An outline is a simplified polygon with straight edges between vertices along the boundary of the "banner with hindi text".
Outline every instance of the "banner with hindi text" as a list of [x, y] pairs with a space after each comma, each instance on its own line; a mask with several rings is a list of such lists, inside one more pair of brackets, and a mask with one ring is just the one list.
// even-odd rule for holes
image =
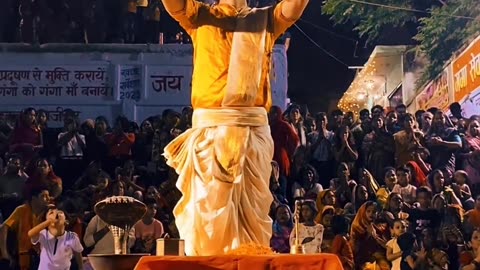
[[451, 72], [451, 66], [449, 65], [436, 79], [427, 84], [425, 88], [417, 95], [416, 100], [416, 110], [426, 110], [433, 107], [446, 111], [451, 103], [450, 96], [450, 91], [452, 91]]
[[461, 105], [462, 109], [462, 115], [467, 118], [468, 118], [473, 115], [480, 115], [480, 89], [478, 89], [478, 90], [470, 94], [468, 98], [463, 101]]
[[452, 65], [454, 81], [454, 97], [455, 101], [461, 103], [467, 99], [471, 95], [477, 91], [480, 87], [480, 35], [456, 58], [453, 61]]
[[146, 80], [147, 96], [146, 100], [155, 99], [158, 104], [185, 104], [184, 100], [190, 100], [192, 76], [193, 66], [170, 66], [166, 65], [160, 66], [152, 65], [148, 65], [145, 72], [147, 76]]
[[[29, 52], [29, 45], [19, 44], [17, 51], [15, 44], [9, 44], [4, 46], [0, 45], [2, 52], [0, 56], [0, 118], [16, 119], [19, 112], [28, 107], [47, 110], [50, 127], [63, 127], [63, 112], [68, 109], [73, 110], [79, 117], [81, 121], [102, 115], [112, 122], [120, 114], [136, 121], [141, 121], [149, 116], [161, 114], [164, 109], [173, 109], [179, 111], [184, 107], [191, 105], [192, 60], [193, 49], [191, 44], [136, 45], [114, 44], [98, 45], [64, 44], [51, 44], [41, 48], [33, 47]], [[287, 66], [284, 46], [276, 45], [273, 54], [275, 72], [272, 72], [272, 98], [275, 105], [285, 106], [287, 98]]]
[[119, 65], [119, 71], [117, 75], [119, 92], [118, 95], [118, 100], [133, 100], [137, 102], [141, 99], [143, 95], [142, 86], [142, 67], [139, 65]]
[[60, 65], [16, 66], [0, 65], [0, 97], [5, 102], [19, 100], [26, 103], [42, 104], [57, 103], [59, 99], [69, 98], [78, 101], [88, 101], [86, 102], [113, 100], [113, 88], [110, 78], [109, 65], [88, 65], [78, 66]]

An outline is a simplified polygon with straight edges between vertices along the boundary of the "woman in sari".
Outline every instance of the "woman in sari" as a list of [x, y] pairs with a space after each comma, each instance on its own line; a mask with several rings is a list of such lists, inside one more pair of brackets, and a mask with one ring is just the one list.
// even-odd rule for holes
[[335, 236], [333, 232], [332, 224], [331, 222], [333, 218], [335, 215], [335, 211], [334, 207], [330, 206], [325, 206], [322, 211], [323, 212], [320, 212], [316, 215], [320, 217], [320, 222], [315, 223], [323, 225], [324, 229], [322, 243], [321, 248], [322, 252], [331, 253], [332, 243]]
[[42, 158], [35, 162], [35, 170], [34, 172], [27, 181], [25, 186], [26, 190], [27, 197], [31, 190], [40, 187], [47, 187], [49, 194], [52, 199], [56, 199], [61, 195], [63, 188], [62, 183], [62, 179], [55, 174], [53, 170], [52, 166], [47, 160]]
[[134, 145], [132, 149], [132, 154], [135, 161], [138, 166], [148, 166], [152, 159], [152, 153], [153, 143], [154, 131], [152, 121], [149, 119], [145, 119], [142, 123], [140, 127], [140, 131], [137, 135]]
[[290, 176], [291, 164], [292, 157], [296, 149], [299, 144], [299, 138], [297, 134], [287, 122], [282, 119], [282, 113], [280, 107], [276, 106], [272, 106], [270, 110], [269, 116], [269, 120], [272, 138], [274, 142], [274, 154], [273, 159], [278, 163], [280, 170], [280, 174], [288, 177]]
[[335, 191], [336, 202], [338, 207], [344, 208], [347, 203], [352, 202], [353, 196], [353, 189], [357, 184], [354, 180], [350, 179], [350, 169], [346, 163], [340, 163], [337, 169], [337, 178], [335, 178], [330, 181], [330, 190]]
[[339, 163], [344, 163], [348, 164], [349, 168], [353, 168], [359, 156], [353, 135], [348, 126], [343, 125], [335, 131], [334, 140], [333, 150], [335, 159]]
[[405, 165], [410, 169], [411, 175], [411, 179], [410, 183], [416, 187], [425, 186], [427, 185], [427, 177], [426, 175], [419, 165], [414, 161], [410, 161]]
[[316, 200], [319, 193], [324, 189], [318, 182], [318, 178], [316, 170], [313, 166], [307, 164], [301, 169], [300, 178], [295, 181], [292, 188], [293, 199], [305, 199]]
[[439, 194], [443, 195], [447, 202], [447, 204], [453, 204], [457, 205], [462, 206], [461, 200], [456, 196], [454, 191], [451, 187], [451, 186], [446, 184], [445, 181], [445, 177], [443, 171], [439, 169], [432, 171], [432, 173], [428, 175], [428, 182], [432, 191], [433, 194], [435, 195]]
[[477, 119], [473, 119], [470, 123], [468, 127], [467, 132], [465, 139], [467, 145], [466, 146], [469, 152], [465, 155], [463, 167], [467, 173], [470, 181], [473, 187], [473, 193], [477, 195], [480, 191], [480, 121]]
[[[310, 163], [308, 162], [309, 158], [308, 148], [304, 146], [298, 146], [293, 154], [290, 166], [290, 172], [288, 177], [289, 183], [294, 183], [292, 182], [296, 179], [300, 177], [300, 172], [304, 165]], [[290, 188], [291, 186], [293, 184], [290, 184]]]
[[386, 255], [386, 240], [382, 238], [383, 231], [375, 225], [375, 223], [377, 212], [377, 203], [370, 201], [366, 201], [360, 208], [352, 223], [351, 230], [351, 240], [350, 238], [351, 245], [354, 255], [355, 266], [357, 270], [362, 270], [367, 263], [375, 261], [381, 270], [386, 270], [390, 269], [389, 264], [385, 257]]
[[395, 147], [395, 159], [397, 167], [405, 165], [409, 161], [414, 161], [414, 155], [415, 151], [422, 146], [423, 138], [424, 136], [422, 132], [417, 129], [415, 118], [412, 114], [407, 113], [404, 118], [403, 126], [405, 130], [398, 132], [394, 135]]
[[302, 115], [301, 114], [300, 109], [301, 108], [296, 105], [294, 105], [290, 108], [288, 118], [288, 122], [297, 135], [299, 139], [300, 145], [306, 146], [307, 144], [307, 138], [306, 134], [307, 134]]
[[[369, 197], [373, 198], [376, 197], [376, 194], [381, 187], [381, 186], [373, 176], [367, 169], [363, 168], [362, 167], [359, 171], [359, 175], [358, 184], [364, 185], [367, 189]], [[385, 172], [384, 173], [385, 169], [383, 167], [381, 177], [383, 177], [379, 179], [383, 179]]]
[[273, 222], [273, 226], [271, 242], [271, 246], [274, 251], [280, 253], [290, 253], [290, 247], [289, 243], [290, 235], [293, 229], [292, 213], [287, 205], [283, 204], [277, 206], [275, 210], [275, 221]]
[[20, 114], [19, 119], [16, 126], [11, 134], [10, 149], [9, 153], [21, 155], [22, 159], [27, 167], [30, 162], [38, 153], [43, 147], [43, 142], [41, 130], [39, 128], [36, 121], [36, 113], [35, 109], [31, 108], [27, 108]]
[[398, 182], [396, 173], [396, 169], [392, 167], [388, 167], [384, 169], [384, 175], [383, 177], [385, 185], [381, 186], [375, 195], [376, 195], [377, 201], [381, 206], [381, 207], [385, 207], [387, 203], [387, 200], [389, 195], [392, 191], [395, 186]]
[[395, 143], [392, 135], [388, 133], [384, 124], [383, 118], [378, 116], [372, 119], [372, 132], [366, 135], [363, 141], [362, 146], [366, 168], [371, 172], [375, 179], [382, 179], [383, 175], [384, 168], [390, 166], [394, 166], [394, 159]]
[[[335, 194], [332, 190], [328, 189], [325, 189], [319, 193], [316, 199], [316, 206], [318, 210], [318, 213], [315, 219], [315, 222], [320, 224], [322, 221], [322, 217], [323, 209], [328, 206], [336, 207], [336, 201]], [[341, 209], [336, 209], [336, 213], [339, 214], [342, 212]]]
[[344, 209], [345, 209], [345, 214], [348, 218], [353, 219], [358, 212], [359, 208], [366, 202], [369, 200], [369, 195], [367, 189], [364, 185], [360, 184], [358, 184], [353, 188], [352, 197], [352, 202], [347, 204]]

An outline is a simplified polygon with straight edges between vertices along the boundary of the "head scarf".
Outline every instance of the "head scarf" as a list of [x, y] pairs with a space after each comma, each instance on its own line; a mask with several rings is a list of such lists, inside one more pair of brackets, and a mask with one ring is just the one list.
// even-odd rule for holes
[[362, 234], [366, 233], [368, 225], [369, 226], [370, 226], [369, 222], [367, 220], [366, 216], [366, 212], [367, 208], [371, 206], [375, 206], [375, 203], [371, 201], [367, 201], [360, 207], [352, 223], [351, 230], [351, 234]]
[[286, 228], [284, 227], [275, 220], [273, 224], [273, 234], [276, 235], [281, 235], [285, 233], [286, 231], [290, 231], [287, 233], [289, 234], [293, 227], [294, 226], [292, 218], [293, 218], [293, 215], [290, 209], [287, 205], [283, 204], [281, 204], [277, 206], [275, 210], [275, 215], [279, 208], [286, 208], [288, 211], [290, 218]]
[[334, 213], [332, 214], [335, 215], [335, 208], [332, 206], [328, 205], [324, 207], [320, 213], [320, 210], [317, 216], [317, 217], [319, 221], [317, 223], [317, 219], [316, 218], [316, 222], [317, 224], [321, 224], [324, 225], [322, 223], [324, 215], [330, 210]]
[[[330, 192], [333, 192], [329, 189], [324, 189], [326, 190], [322, 190], [318, 195], [316, 201], [316, 205], [318, 212], [317, 217], [316, 215], [315, 222], [318, 224], [320, 224], [322, 219], [322, 214], [324, 207], [328, 206], [326, 204], [325, 206], [324, 200], [325, 196]], [[335, 196], [334, 194], [333, 196]]]
[[387, 202], [388, 196], [389, 198], [390, 192], [386, 189], [388, 188], [383, 187], [379, 189], [376, 194], [377, 200], [377, 201], [380, 205], [382, 208], [386, 208], [388, 206]]
[[95, 128], [95, 121], [92, 119], [86, 119], [83, 124], [93, 129]]
[[[359, 187], [365, 187], [367, 190], [368, 193], [368, 188], [363, 185], [356, 185], [353, 189], [352, 194], [352, 198], [353, 212], [356, 213], [357, 205], [358, 205], [357, 198], [357, 192]], [[369, 200], [368, 196], [367, 198], [367, 202]], [[367, 194], [370, 196], [370, 193]]]
[[427, 186], [427, 177], [420, 167], [417, 163], [413, 161], [410, 161], [406, 163], [413, 168], [413, 171], [412, 172], [415, 177], [415, 182], [411, 183], [416, 187]]
[[366, 181], [365, 185], [369, 194], [371, 194], [369, 193], [375, 194], [379, 191], [380, 187], [379, 183], [376, 180], [373, 176], [368, 170], [364, 169], [363, 170], [366, 175], [365, 177], [367, 178]]

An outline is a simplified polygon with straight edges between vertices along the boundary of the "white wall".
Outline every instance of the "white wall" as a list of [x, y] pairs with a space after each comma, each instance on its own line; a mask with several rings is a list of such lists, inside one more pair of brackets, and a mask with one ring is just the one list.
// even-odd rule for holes
[[[62, 125], [61, 113], [66, 107], [78, 111], [81, 120], [103, 115], [111, 120], [121, 113], [130, 119], [140, 121], [149, 116], [161, 114], [164, 109], [171, 108], [178, 110], [190, 104], [192, 64], [192, 45], [167, 44], [163, 45], [102, 45], [98, 46], [72, 45], [52, 45], [39, 49], [27, 47], [21, 49], [7, 44], [0, 56], [0, 113], [16, 113], [27, 107], [42, 108], [49, 111], [51, 126]], [[283, 108], [286, 106], [287, 80], [287, 66], [284, 46], [276, 46], [273, 55], [274, 70], [271, 77], [273, 103]]]
[[403, 75], [402, 60], [402, 56], [400, 55], [395, 57], [396, 59], [395, 64], [391, 64], [391, 69], [387, 71], [386, 76], [386, 96], [390, 96], [397, 88], [402, 82], [404, 74]]

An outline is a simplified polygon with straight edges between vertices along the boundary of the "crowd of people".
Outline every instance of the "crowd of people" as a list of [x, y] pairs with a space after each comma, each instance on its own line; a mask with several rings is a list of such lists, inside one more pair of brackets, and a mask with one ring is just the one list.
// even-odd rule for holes
[[272, 206], [273, 227], [272, 248], [279, 252], [288, 252], [295, 236], [292, 232], [292, 212], [293, 202], [301, 200], [298, 215], [300, 219], [299, 236], [308, 253], [337, 253], [345, 269], [392, 269], [396, 270], [419, 269], [480, 269], [480, 231], [476, 228], [480, 227], [480, 140], [479, 115], [464, 119], [459, 103], [453, 103], [450, 107], [451, 117], [435, 107], [409, 114], [405, 105], [400, 105], [389, 111], [378, 105], [360, 111], [358, 121], [353, 113], [336, 110], [329, 115], [321, 112], [310, 116], [301, 107], [291, 106], [285, 114], [275, 107], [271, 114], [271, 127], [275, 148], [271, 185], [275, 200]]
[[[377, 105], [370, 110], [361, 110], [357, 119], [355, 113], [336, 110], [329, 114], [322, 112], [311, 115], [305, 107], [291, 104], [285, 112], [275, 106], [268, 112], [274, 147], [270, 188], [274, 198], [270, 215], [273, 220], [271, 247], [277, 253], [289, 253], [296, 236], [293, 229], [294, 211], [300, 219], [298, 239], [308, 253], [332, 253], [338, 256], [346, 270], [361, 269], [479, 269], [480, 261], [480, 188], [480, 117], [463, 118], [457, 104], [452, 104], [450, 116], [435, 108], [410, 114], [402, 104], [389, 111]], [[72, 110], [64, 110], [64, 128], [51, 128], [45, 110], [30, 108], [23, 110], [16, 121], [0, 116], [0, 204], [0, 212], [4, 219], [0, 231], [1, 269], [51, 269], [46, 262], [69, 269], [88, 269], [81, 258], [89, 254], [114, 254], [113, 235], [106, 223], [93, 212], [96, 203], [110, 196], [130, 196], [147, 204], [147, 214], [129, 232], [129, 252], [155, 254], [156, 238], [179, 237], [172, 211], [181, 195], [175, 186], [177, 174], [168, 167], [162, 154], [165, 146], [173, 139], [191, 126], [193, 108], [185, 107], [181, 113], [167, 109], [160, 115], [147, 118], [140, 125], [122, 116], [117, 117], [111, 128], [108, 120], [101, 116], [79, 122], [78, 114]], [[56, 254], [57, 244], [64, 248]]]

